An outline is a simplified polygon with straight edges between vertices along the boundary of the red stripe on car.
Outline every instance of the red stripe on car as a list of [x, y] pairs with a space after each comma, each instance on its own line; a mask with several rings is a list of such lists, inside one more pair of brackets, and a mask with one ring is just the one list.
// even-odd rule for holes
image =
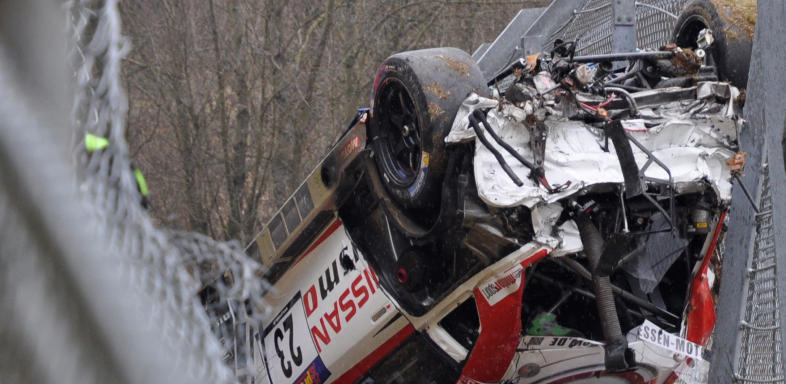
[[715, 250], [723, 225], [727, 213], [725, 210], [720, 216], [711, 241], [700, 267], [696, 275], [693, 279], [691, 288], [690, 307], [687, 318], [687, 339], [703, 346], [708, 340], [713, 330], [716, 320], [715, 305], [709, 284], [707, 275], [709, 264]]
[[[481, 332], [462, 372], [461, 379], [466, 381], [473, 380], [477, 382], [492, 383], [500, 381], [514, 356], [518, 344], [522, 327], [521, 320], [522, 296], [524, 288], [524, 273], [522, 273], [521, 284], [516, 292], [510, 294], [492, 306], [486, 300], [479, 289], [474, 290], [475, 300], [478, 310], [481, 327]], [[549, 253], [545, 250], [541, 250], [520, 264], [525, 268], [543, 258]]]

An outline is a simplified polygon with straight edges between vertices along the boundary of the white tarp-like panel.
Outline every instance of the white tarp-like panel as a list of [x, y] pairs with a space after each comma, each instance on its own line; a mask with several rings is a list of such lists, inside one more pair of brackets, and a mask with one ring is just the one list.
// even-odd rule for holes
[[[551, 185], [562, 185], [570, 181], [570, 186], [558, 193], [551, 193], [528, 177], [530, 171], [486, 134], [489, 141], [504, 157], [508, 164], [524, 183], [521, 187], [515, 185], [488, 149], [479, 141], [476, 145], [474, 163], [475, 178], [479, 196], [490, 206], [499, 207], [525, 206], [531, 208], [541, 203], [552, 203], [571, 195], [590, 185], [604, 183], [623, 183], [624, 179], [618, 159], [610, 140], [608, 151], [603, 149], [606, 141], [601, 130], [579, 121], [547, 118], [548, 135], [544, 161], [545, 175]], [[723, 202], [731, 198], [731, 175], [727, 162], [735, 155], [731, 145], [737, 140], [737, 121], [727, 117], [729, 106], [718, 104], [710, 99], [677, 101], [659, 106], [640, 109], [641, 118], [623, 121], [623, 128], [669, 168], [678, 193], [689, 192], [700, 188], [705, 179]], [[530, 144], [530, 131], [522, 121], [528, 112], [505, 102], [500, 112], [497, 101], [473, 95], [467, 98], [457, 114], [450, 133], [446, 138], [447, 143], [465, 142], [474, 138], [474, 131], [468, 125], [467, 117], [473, 110], [490, 108], [487, 120], [500, 137], [527, 159], [534, 159]], [[646, 176], [666, 180], [668, 176], [663, 168], [653, 163], [646, 171]], [[632, 145], [634, 156], [640, 169], [648, 159], [644, 152]]]

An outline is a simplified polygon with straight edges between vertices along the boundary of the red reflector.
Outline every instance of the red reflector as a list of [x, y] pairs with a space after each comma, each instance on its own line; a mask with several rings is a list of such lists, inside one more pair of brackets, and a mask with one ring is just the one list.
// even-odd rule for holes
[[403, 268], [399, 268], [396, 273], [396, 277], [399, 283], [403, 284], [407, 282], [408, 280], [408, 276], [407, 271]]

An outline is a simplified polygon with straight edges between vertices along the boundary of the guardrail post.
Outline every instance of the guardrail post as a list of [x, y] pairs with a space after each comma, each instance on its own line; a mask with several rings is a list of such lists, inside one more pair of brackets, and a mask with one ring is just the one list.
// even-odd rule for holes
[[613, 10], [613, 20], [614, 24], [613, 37], [613, 53], [627, 52], [631, 52], [635, 51], [637, 47], [636, 34], [636, 7], [635, 0], [613, 0], [612, 4]]

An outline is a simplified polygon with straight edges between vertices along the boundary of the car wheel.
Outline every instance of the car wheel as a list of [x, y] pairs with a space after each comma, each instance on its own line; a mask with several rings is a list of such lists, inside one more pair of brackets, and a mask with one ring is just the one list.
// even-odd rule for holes
[[734, 85], [742, 88], [746, 87], [747, 82], [753, 34], [755, 28], [756, 12], [756, 0], [730, 1], [708, 0], [694, 0], [687, 4], [677, 21], [672, 36], [672, 41], [680, 47], [696, 48], [699, 32], [703, 29], [708, 28], [712, 30], [715, 41], [711, 47], [711, 58], [717, 70], [719, 80], [730, 82]]
[[456, 48], [435, 48], [398, 53], [386, 59], [377, 72], [371, 97], [371, 118], [369, 122], [369, 136], [374, 152], [375, 162], [385, 188], [395, 203], [409, 212], [416, 211], [432, 213], [440, 207], [439, 192], [446, 162], [444, 138], [449, 131], [456, 113], [463, 100], [472, 92], [488, 95], [488, 87], [479, 69], [468, 53]]

